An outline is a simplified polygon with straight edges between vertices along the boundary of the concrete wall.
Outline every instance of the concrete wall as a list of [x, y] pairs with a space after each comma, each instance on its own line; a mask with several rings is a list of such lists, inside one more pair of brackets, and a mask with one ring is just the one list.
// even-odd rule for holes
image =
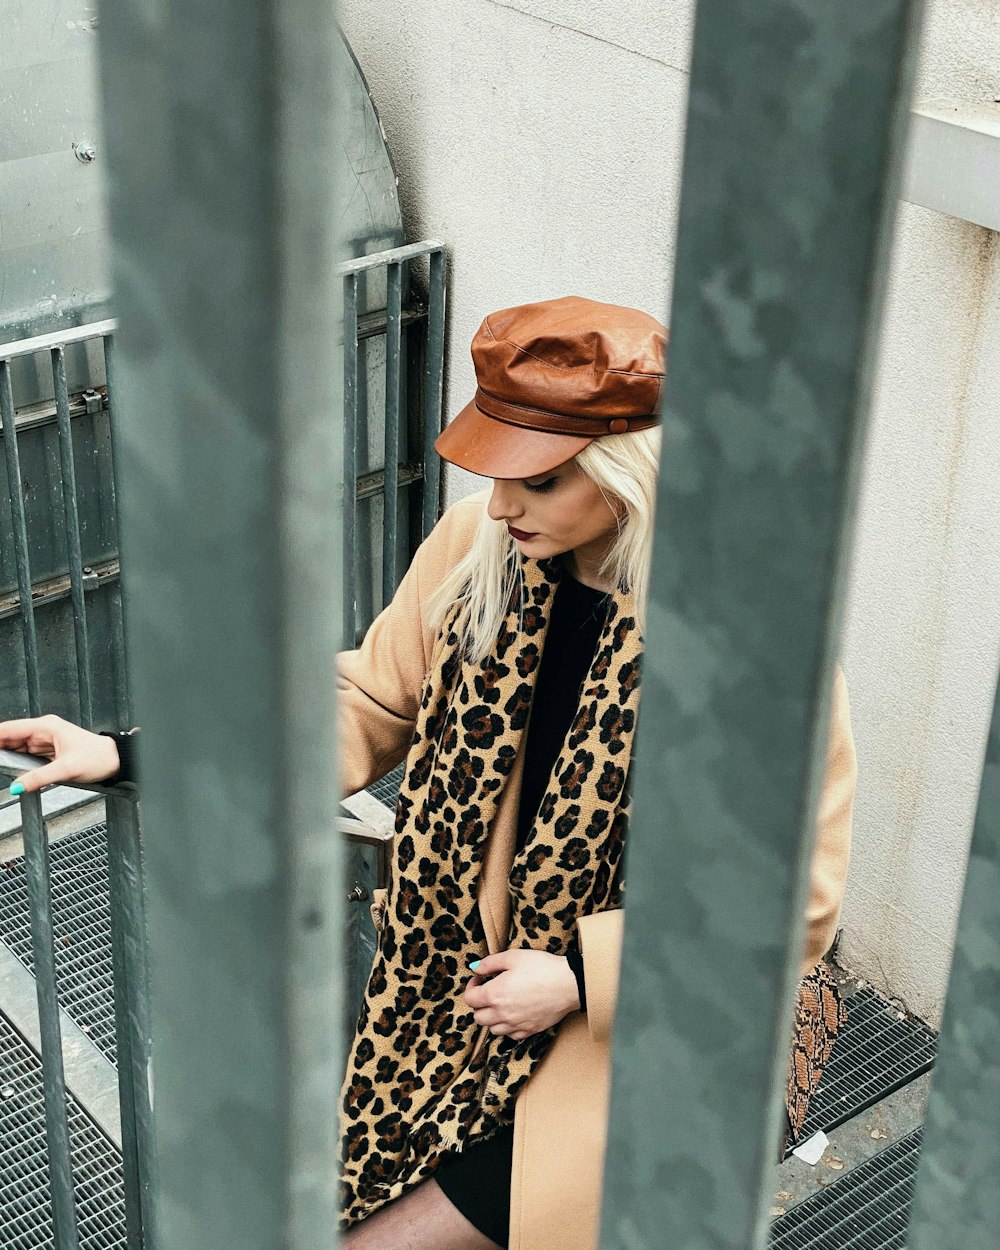
[[[887, 310], [849, 587], [842, 658], [849, 682], [860, 771], [852, 868], [843, 914], [845, 961], [934, 1024], [940, 1017], [1000, 650], [1000, 427], [994, 407], [1000, 384], [1000, 264], [995, 234], [903, 203], [898, 216]], [[693, 15], [692, 0], [596, 5], [583, 0], [427, 0], [400, 13], [380, 0], [342, 0], [342, 22], [367, 76], [397, 164], [409, 237], [438, 236], [449, 242], [452, 260], [446, 414], [457, 411], [475, 387], [468, 345], [484, 313], [495, 308], [571, 292], [641, 307], [666, 319], [669, 302]], [[977, 100], [1000, 98], [1000, 27], [993, 0], [929, 0], [916, 99], [945, 95]], [[455, 499], [481, 484], [467, 474], [448, 471], [447, 497]]]

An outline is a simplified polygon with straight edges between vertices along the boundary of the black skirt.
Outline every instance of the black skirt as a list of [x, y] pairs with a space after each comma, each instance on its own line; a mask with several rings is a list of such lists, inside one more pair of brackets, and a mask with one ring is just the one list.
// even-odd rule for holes
[[508, 1246], [513, 1135], [513, 1124], [502, 1128], [487, 1140], [474, 1143], [459, 1153], [449, 1152], [443, 1158], [433, 1176], [452, 1203], [480, 1232], [503, 1248]]

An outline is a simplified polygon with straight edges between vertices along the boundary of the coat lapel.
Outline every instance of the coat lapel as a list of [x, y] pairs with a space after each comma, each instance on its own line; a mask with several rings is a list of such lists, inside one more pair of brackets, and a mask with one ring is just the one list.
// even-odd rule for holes
[[517, 823], [527, 735], [526, 728], [521, 735], [514, 764], [496, 811], [478, 885], [477, 900], [490, 954], [506, 950], [509, 942], [511, 900], [508, 883], [516, 847]]

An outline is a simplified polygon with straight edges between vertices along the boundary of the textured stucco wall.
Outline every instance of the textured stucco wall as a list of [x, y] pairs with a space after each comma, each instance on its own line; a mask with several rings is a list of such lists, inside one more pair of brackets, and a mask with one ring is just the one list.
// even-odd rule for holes
[[[850, 686], [860, 771], [852, 868], [843, 915], [845, 960], [933, 1023], [940, 1016], [1000, 649], [1000, 427], [994, 407], [1000, 391], [1000, 263], [995, 234], [905, 203], [899, 212], [846, 609], [842, 658]], [[341, 0], [342, 22], [370, 83], [397, 165], [409, 237], [440, 236], [452, 249], [446, 414], [459, 410], [475, 384], [467, 346], [485, 311], [571, 292], [641, 307], [665, 319], [669, 303], [693, 13], [692, 0], [595, 5], [586, 0], [429, 0], [400, 12], [374, 0]], [[1000, 14], [992, 0], [929, 0], [915, 98], [949, 95], [978, 100], [1000, 98]], [[451, 500], [479, 486], [479, 480], [455, 471], [445, 479]]]

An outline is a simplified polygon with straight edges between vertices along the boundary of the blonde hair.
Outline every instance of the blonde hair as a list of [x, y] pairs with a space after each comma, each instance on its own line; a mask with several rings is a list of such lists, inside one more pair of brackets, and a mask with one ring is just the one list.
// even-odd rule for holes
[[[575, 457], [576, 465], [596, 484], [618, 518], [618, 531], [598, 571], [621, 589], [631, 589], [636, 602], [639, 629], [644, 633], [661, 437], [660, 426], [641, 431], [598, 437]], [[489, 518], [485, 507], [469, 553], [446, 576], [430, 597], [428, 605], [430, 624], [439, 628], [453, 606], [459, 606], [454, 623], [467, 659], [478, 664], [491, 653], [505, 618], [512, 593], [521, 590], [521, 562], [518, 549], [505, 524]]]

